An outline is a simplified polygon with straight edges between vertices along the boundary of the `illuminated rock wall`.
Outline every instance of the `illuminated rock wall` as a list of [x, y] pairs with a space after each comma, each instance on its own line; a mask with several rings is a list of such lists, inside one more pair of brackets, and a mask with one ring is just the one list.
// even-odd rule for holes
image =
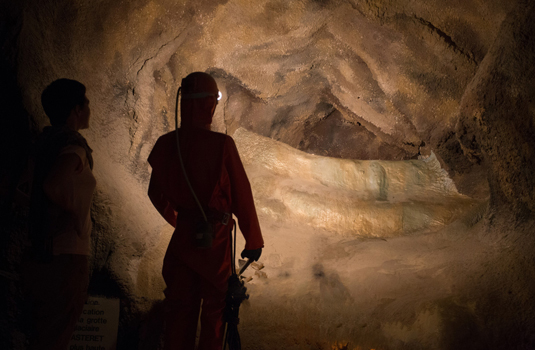
[[[231, 134], [239, 127], [276, 139], [299, 149], [320, 155], [354, 159], [400, 160], [415, 157], [419, 151], [428, 156], [432, 148], [453, 176], [468, 174], [480, 169], [465, 158], [454, 133], [460, 99], [466, 87], [496, 36], [501, 22], [514, 3], [498, 1], [456, 4], [374, 1], [370, 2], [262, 1], [251, 4], [239, 1], [134, 1], [110, 3], [95, 1], [28, 1], [23, 11], [25, 19], [21, 34], [19, 61], [19, 76], [27, 109], [41, 125], [45, 123], [38, 97], [45, 85], [59, 76], [70, 76], [87, 83], [93, 104], [93, 132], [115, 163], [123, 163], [143, 181], [147, 178], [146, 157], [155, 138], [173, 125], [174, 95], [182, 77], [195, 70], [209, 71], [217, 77], [225, 98], [216, 115], [216, 129]], [[485, 197], [484, 184], [464, 186], [463, 176], [454, 178], [461, 192], [471, 194], [482, 185], [481, 198]]]
[[[528, 253], [533, 229], [516, 229], [530, 219], [533, 209], [533, 85], [533, 4], [528, 1], [311, 1], [207, 1], [136, 0], [128, 1], [78, 0], [31, 0], [1, 4], [2, 69], [1, 88], [21, 94], [2, 94], [2, 152], [7, 155], [1, 173], [15, 182], [24, 168], [30, 130], [21, 137], [11, 126], [36, 130], [47, 124], [38, 97], [45, 86], [58, 77], [69, 77], [86, 83], [92, 111], [91, 128], [84, 133], [94, 151], [97, 191], [93, 213], [93, 292], [122, 298], [121, 345], [126, 348], [137, 347], [146, 314], [162, 296], [161, 261], [172, 231], [151, 206], [146, 194], [150, 168], [145, 160], [158, 136], [173, 129], [175, 93], [183, 77], [195, 70], [207, 71], [216, 78], [223, 95], [214, 119], [214, 130], [234, 135], [250, 176], [266, 238], [265, 260], [268, 280], [257, 278], [251, 288], [260, 302], [245, 315], [250, 344], [265, 349], [277, 348], [278, 339], [289, 339], [284, 348], [314, 347], [312, 341], [351, 339], [354, 346], [382, 344], [384, 348], [503, 349], [514, 341], [529, 349], [532, 322], [532, 258]], [[32, 120], [27, 128], [20, 120], [27, 114], [8, 111], [18, 100]], [[515, 327], [516, 316], [510, 310], [524, 310], [522, 327]], [[271, 335], [255, 338], [267, 326]], [[254, 312], [267, 316], [255, 320]], [[19, 227], [8, 234], [24, 231]]]
[[399, 161], [374, 161], [344, 160], [311, 155], [294, 149], [284, 144], [248, 132], [244, 129], [237, 129], [234, 136], [243, 161], [249, 172], [258, 210], [278, 220], [306, 223], [315, 228], [322, 228], [337, 234], [349, 234], [365, 237], [390, 237], [419, 232], [435, 230], [451, 222], [477, 202], [459, 194], [451, 180], [443, 170], [433, 154], [425, 160]]

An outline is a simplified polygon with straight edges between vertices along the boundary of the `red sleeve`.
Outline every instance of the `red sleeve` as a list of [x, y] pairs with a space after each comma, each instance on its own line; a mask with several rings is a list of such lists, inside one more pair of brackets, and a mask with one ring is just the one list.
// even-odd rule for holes
[[256, 249], [264, 247], [263, 239], [258, 220], [250, 184], [246, 174], [235, 144], [232, 138], [228, 137], [225, 143], [225, 164], [229, 175], [231, 187], [232, 212], [238, 219], [238, 223], [241, 231], [246, 241], [245, 249]]
[[156, 143], [148, 158], [148, 161], [152, 168], [152, 172], [148, 192], [149, 197], [154, 206], [167, 222], [174, 227], [176, 226], [176, 221], [177, 213], [175, 210], [175, 206], [164, 193], [166, 193], [165, 174], [168, 170], [165, 165], [169, 162], [166, 158], [165, 145], [160, 137]]

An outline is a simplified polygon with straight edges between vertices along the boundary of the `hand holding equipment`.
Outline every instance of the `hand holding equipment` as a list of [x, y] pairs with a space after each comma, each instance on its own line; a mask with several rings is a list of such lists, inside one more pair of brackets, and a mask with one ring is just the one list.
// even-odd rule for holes
[[241, 256], [243, 259], [248, 258], [251, 262], [256, 261], [260, 258], [262, 252], [262, 248], [257, 248], [259, 249], [247, 250], [249, 249], [244, 249], [241, 254]]

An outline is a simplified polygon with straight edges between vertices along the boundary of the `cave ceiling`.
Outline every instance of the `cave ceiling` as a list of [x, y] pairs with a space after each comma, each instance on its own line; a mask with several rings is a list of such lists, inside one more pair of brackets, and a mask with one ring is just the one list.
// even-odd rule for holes
[[24, 9], [24, 24], [21, 34], [19, 65], [24, 68], [19, 73], [27, 105], [39, 124], [45, 124], [45, 118], [35, 97], [52, 80], [60, 76], [68, 76], [86, 83], [93, 112], [92, 131], [104, 143], [111, 158], [127, 165], [144, 180], [148, 175], [146, 157], [156, 137], [174, 127], [175, 94], [182, 78], [192, 71], [207, 71], [217, 79], [224, 96], [215, 116], [214, 129], [232, 135], [240, 126], [309, 153], [342, 158], [396, 160], [408, 159], [435, 151], [441, 159], [465, 162], [457, 147], [453, 136], [462, 95], [496, 36], [500, 24], [514, 3], [498, 1], [257, 1], [253, 3], [241, 0], [225, 1], [80, 1], [26, 1]]
[[[533, 244], [533, 229], [519, 239], [500, 242], [491, 231], [498, 227], [517, 229], [515, 225], [535, 211], [535, 103], [535, 43], [535, 2], [528, 0], [399, 0], [192, 1], [150, 0], [25, 0], [0, 2], [0, 35], [2, 48], [1, 78], [12, 68], [13, 83], [0, 79], [0, 88], [9, 92], [20, 90], [22, 97], [3, 94], [0, 108], [14, 102], [27, 112], [34, 137], [48, 122], [40, 103], [41, 92], [51, 81], [65, 76], [85, 83], [91, 109], [90, 129], [81, 131], [93, 150], [97, 186], [93, 208], [93, 268], [123, 290], [135, 309], [163, 297], [162, 260], [173, 230], [157, 213], [146, 194], [151, 169], [146, 160], [158, 137], [174, 128], [176, 93], [183, 77], [196, 70], [214, 75], [223, 96], [218, 106], [212, 129], [234, 137], [249, 177], [266, 242], [265, 256], [272, 296], [266, 297], [265, 309], [279, 311], [271, 300], [288, 300], [287, 288], [295, 275], [329, 297], [317, 320], [335, 325], [342, 316], [353, 320], [354, 310], [365, 310], [363, 320], [381, 320], [394, 336], [407, 344], [439, 349], [463, 348], [447, 338], [451, 328], [466, 345], [471, 341], [466, 331], [492, 345], [494, 334], [502, 335], [505, 342], [494, 345], [497, 350], [510, 347], [510, 339], [527, 342], [533, 328], [517, 326], [532, 318]], [[22, 175], [32, 140], [4, 126], [20, 116], [3, 112], [3, 154], [16, 160]], [[429, 340], [422, 336], [422, 325], [436, 318], [427, 306], [434, 304], [446, 320], [428, 329]], [[478, 335], [467, 315], [475, 320], [496, 319]], [[342, 329], [351, 333], [355, 329], [380, 329], [370, 322], [343, 325]], [[294, 294], [297, 301], [316, 307], [305, 287]], [[296, 307], [292, 306], [286, 318], [274, 311], [272, 325], [287, 318], [293, 327]], [[361, 308], [350, 308], [340, 296], [353, 294]], [[347, 283], [349, 294], [331, 294], [329, 288]], [[485, 284], [464, 277], [465, 269], [480, 277], [485, 273]], [[481, 259], [503, 249], [503, 254], [489, 263]], [[513, 242], [527, 252], [525, 258], [506, 242]], [[318, 266], [316, 251], [327, 267], [327, 274]], [[310, 321], [307, 305], [299, 319]], [[469, 237], [465, 233], [474, 226], [478, 233]], [[25, 118], [15, 120], [22, 130]], [[395, 303], [390, 290], [400, 294]], [[448, 263], [455, 267], [443, 274]], [[515, 258], [522, 264], [502, 259]], [[404, 332], [416, 335], [407, 339]]]

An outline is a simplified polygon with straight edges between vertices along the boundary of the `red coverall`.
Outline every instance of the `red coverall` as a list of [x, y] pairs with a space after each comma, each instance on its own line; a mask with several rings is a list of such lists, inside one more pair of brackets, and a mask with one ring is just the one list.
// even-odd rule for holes
[[228, 278], [231, 272], [230, 239], [233, 221], [224, 226], [221, 220], [223, 213], [232, 213], [237, 217], [240, 229], [246, 240], [245, 250], [263, 248], [263, 242], [249, 182], [233, 139], [229, 136], [199, 128], [183, 127], [179, 129], [181, 153], [188, 177], [200, 202], [214, 225], [215, 234], [212, 247], [207, 249], [196, 248], [193, 235], [194, 225], [202, 219], [202, 215], [186, 182], [179, 162], [175, 131], [161, 136], [156, 143], [148, 159], [153, 169], [149, 187], [149, 197], [159, 212], [175, 229], [164, 259], [163, 276], [167, 286], [165, 291], [167, 307], [165, 349], [194, 349], [197, 324], [201, 299], [203, 298], [199, 350], [221, 350], [223, 335], [222, 313], [224, 309]]

